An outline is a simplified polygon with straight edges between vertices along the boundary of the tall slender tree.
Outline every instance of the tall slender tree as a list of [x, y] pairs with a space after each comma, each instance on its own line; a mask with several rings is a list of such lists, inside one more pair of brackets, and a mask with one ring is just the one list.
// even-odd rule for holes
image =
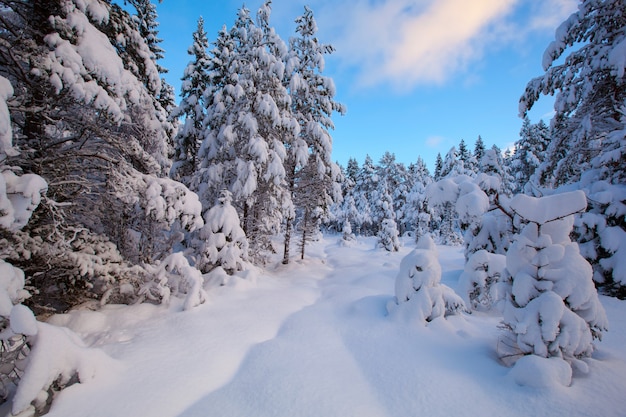
[[[340, 171], [337, 165], [331, 160], [332, 146], [332, 138], [329, 131], [335, 128], [331, 118], [334, 112], [344, 114], [345, 107], [333, 99], [336, 92], [332, 79], [323, 75], [326, 55], [334, 52], [334, 47], [321, 43], [316, 36], [317, 26], [312, 10], [306, 6], [303, 14], [296, 19], [296, 35], [290, 41], [286, 72], [291, 101], [291, 109], [299, 128], [299, 134], [289, 143], [286, 164], [287, 183], [293, 200], [315, 205], [310, 207], [297, 207], [301, 213], [312, 213], [318, 208], [326, 211], [334, 199], [341, 198], [339, 185]], [[308, 163], [313, 165], [307, 172], [317, 179], [317, 187], [307, 187], [297, 186]], [[289, 243], [293, 217], [287, 217], [285, 232], [284, 264], [289, 260]], [[304, 197], [297, 194], [316, 194]]]
[[204, 29], [204, 19], [200, 17], [197, 23], [197, 28], [193, 35], [193, 43], [188, 49], [188, 54], [194, 58], [188, 63], [183, 73], [181, 88], [181, 103], [172, 111], [170, 118], [177, 118], [184, 117], [184, 121], [180, 127], [174, 140], [174, 160], [170, 175], [174, 179], [182, 182], [189, 186], [191, 182], [191, 178], [197, 168], [197, 153], [204, 134], [205, 104], [204, 93], [210, 83], [208, 48], [208, 42], [206, 33]]

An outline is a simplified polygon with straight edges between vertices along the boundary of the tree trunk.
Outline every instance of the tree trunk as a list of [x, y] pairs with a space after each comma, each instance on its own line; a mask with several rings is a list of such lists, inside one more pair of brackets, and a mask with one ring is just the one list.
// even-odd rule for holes
[[293, 219], [289, 218], [288, 218], [286, 222], [285, 230], [284, 243], [284, 254], [282, 263], [285, 264], [285, 265], [289, 263], [290, 249], [290, 244], [292, 224]]
[[309, 213], [308, 207], [305, 211], [303, 221], [304, 223], [302, 228], [302, 232], [301, 253], [301, 260], [305, 259], [304, 258], [305, 252], [305, 248], [307, 236], [308, 221]]

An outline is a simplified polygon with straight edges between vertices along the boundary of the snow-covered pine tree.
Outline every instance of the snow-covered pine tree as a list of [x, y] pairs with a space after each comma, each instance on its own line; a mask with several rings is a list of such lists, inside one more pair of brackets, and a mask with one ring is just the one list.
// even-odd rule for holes
[[[480, 162], [479, 172], [495, 178], [499, 181], [497, 189], [490, 187], [491, 194], [497, 193], [498, 196], [510, 196], [514, 185], [514, 179], [510, 173], [502, 155], [497, 148], [492, 148], [485, 151], [484, 155]], [[488, 190], [481, 186], [487, 193]]]
[[283, 214], [289, 212], [291, 204], [290, 195], [286, 190], [284, 161], [287, 153], [285, 146], [296, 133], [299, 127], [291, 115], [289, 96], [284, 83], [284, 67], [283, 58], [287, 48], [269, 25], [270, 1], [261, 6], [257, 14], [257, 24], [253, 21], [247, 8], [241, 8], [231, 31], [222, 30], [215, 49], [211, 53], [216, 75], [207, 89], [207, 131], [199, 152], [201, 168], [194, 182], [198, 184], [202, 200], [206, 205], [222, 187], [232, 192], [234, 205], [240, 210], [243, 226], [250, 243], [251, 255], [262, 261], [263, 253], [269, 248], [269, 237], [279, 230]]
[[443, 160], [441, 156], [441, 153], [438, 153], [436, 159], [435, 163], [435, 167], [433, 177], [435, 181], [437, 181], [442, 178], [443, 162]]
[[520, 114], [525, 114], [542, 94], [556, 94], [555, 115], [551, 122], [552, 138], [545, 159], [536, 171], [536, 182], [540, 185], [551, 187], [577, 182], [590, 198], [589, 213], [583, 217], [576, 233], [585, 245], [585, 255], [594, 265], [596, 280], [619, 292], [626, 281], [626, 267], [621, 259], [626, 248], [625, 200], [624, 195], [626, 144], [626, 63], [623, 46], [626, 38], [626, 9], [622, 0], [581, 0], [578, 9], [556, 31], [555, 38], [544, 54], [543, 64], [545, 74], [530, 81], [520, 101]]
[[188, 49], [188, 54], [194, 58], [188, 63], [183, 73], [181, 88], [181, 100], [178, 106], [172, 111], [170, 118], [184, 118], [174, 139], [174, 150], [173, 163], [170, 175], [173, 179], [183, 182], [186, 186], [190, 186], [192, 177], [196, 170], [198, 149], [203, 138], [205, 113], [206, 106], [204, 100], [204, 95], [209, 83], [209, 71], [208, 42], [206, 33], [204, 29], [204, 19], [200, 17], [197, 23], [197, 28], [193, 34], [193, 42]]
[[[545, 74], [530, 81], [520, 101], [520, 112], [522, 116], [530, 109], [542, 94], [556, 94], [554, 109], [556, 113], [552, 122], [553, 134], [546, 159], [539, 169], [538, 182], [543, 185], [558, 185], [578, 181], [581, 173], [590, 168], [591, 160], [604, 150], [605, 141], [601, 140], [611, 131], [619, 130], [622, 126], [620, 109], [624, 106], [626, 99], [625, 79], [626, 63], [622, 46], [625, 38], [626, 10], [621, 0], [582, 0], [576, 12], [563, 22], [556, 32], [555, 39], [546, 49], [543, 59]], [[623, 171], [623, 164], [612, 168]], [[559, 59], [564, 57], [562, 64]]]
[[485, 150], [486, 150], [482, 137], [479, 135], [475, 143], [475, 147], [474, 150], [473, 155], [476, 161], [480, 161], [484, 155]]
[[406, 168], [403, 164], [396, 161], [395, 153], [385, 152], [381, 158], [376, 168], [379, 184], [385, 183], [391, 198], [395, 215], [395, 219], [399, 234], [401, 235], [407, 230], [407, 226], [406, 199], [408, 192], [409, 183], [408, 178], [408, 174]]
[[406, 219], [409, 225], [409, 229], [413, 231], [416, 242], [423, 236], [430, 231], [430, 223], [432, 215], [432, 211], [429, 206], [425, 188], [433, 181], [429, 173], [425, 163], [421, 157], [418, 157], [417, 163], [410, 165], [409, 170], [410, 179], [411, 186], [406, 197]]
[[348, 161], [346, 168], [346, 173], [345, 175], [346, 179], [343, 187], [344, 195], [352, 191], [355, 186], [357, 182], [359, 169], [358, 161], [351, 157]]
[[[212, 49], [208, 52], [207, 84], [202, 94], [205, 107], [205, 118], [202, 123], [204, 129], [197, 157], [198, 166], [192, 180], [192, 189], [198, 193], [204, 208], [211, 207], [218, 197], [221, 190], [226, 189], [230, 190], [237, 176], [237, 161], [235, 152], [241, 148], [236, 139], [233, 122], [236, 114], [236, 107], [242, 98], [244, 89], [238, 84], [239, 78], [236, 73], [231, 73], [237, 64], [236, 42], [228, 28], [224, 25], [219, 32]], [[235, 205], [241, 214], [244, 205], [237, 203]], [[252, 180], [249, 187], [255, 186]]]
[[393, 315], [399, 315], [406, 320], [426, 324], [439, 317], [458, 313], [465, 310], [464, 302], [452, 289], [440, 283], [441, 277], [441, 268], [435, 243], [429, 235], [424, 235], [417, 243], [416, 248], [402, 259], [395, 284], [395, 298], [387, 304], [387, 311]]
[[205, 224], [198, 234], [199, 239], [193, 243], [198, 246], [197, 251], [196, 267], [203, 273], [207, 273], [218, 267], [230, 275], [234, 273], [245, 269], [248, 261], [248, 242], [245, 234], [240, 225], [240, 220], [236, 210], [232, 205], [232, 195], [228, 190], [223, 190], [217, 202], [205, 215]]
[[515, 153], [512, 155], [510, 165], [512, 170], [511, 174], [515, 181], [514, 192], [523, 192], [526, 188], [527, 184], [544, 157], [549, 141], [549, 129], [542, 120], [536, 125], [530, 123], [528, 116], [524, 116], [523, 124], [520, 133], [520, 137], [515, 144]]
[[[158, 28], [159, 24], [157, 20], [158, 16], [155, 4], [150, 0], [125, 0], [135, 8], [135, 14], [133, 17], [138, 26], [139, 34], [147, 45], [149, 50], [152, 54], [151, 59], [157, 63], [156, 68], [160, 74], [164, 74], [169, 71], [157, 62], [165, 57], [165, 52], [159, 44], [163, 42], [158, 33]], [[156, 91], [151, 92], [156, 96], [159, 93]]]
[[592, 355], [593, 348], [592, 340], [601, 338], [602, 332], [607, 329], [607, 319], [592, 280], [592, 268], [580, 254], [578, 245], [570, 240], [569, 236], [574, 222], [574, 213], [584, 211], [587, 203], [585, 195], [581, 190], [539, 198], [519, 194], [511, 201], [511, 209], [526, 224], [516, 238], [506, 254], [506, 267], [512, 278], [512, 290], [504, 309], [503, 325], [506, 331], [499, 344], [499, 354], [506, 363], [513, 363], [521, 356], [533, 354], [546, 358], [551, 357], [561, 358], [582, 371], [587, 371], [587, 364], [579, 359]]
[[369, 155], [366, 155], [364, 162], [358, 173], [356, 184], [353, 191], [354, 198], [359, 215], [356, 221], [357, 225], [358, 233], [362, 235], [374, 235], [377, 231], [377, 226], [373, 221], [373, 194], [376, 187], [378, 179], [375, 173], [376, 171], [373, 161]]
[[[296, 204], [296, 212], [306, 216], [327, 211], [334, 200], [341, 199], [340, 181], [340, 169], [331, 159], [332, 147], [332, 138], [329, 131], [335, 128], [331, 118], [334, 113], [345, 114], [345, 108], [333, 98], [336, 92], [333, 80], [323, 74], [326, 55], [334, 52], [334, 46], [320, 43], [316, 35], [317, 27], [312, 10], [305, 6], [304, 14], [296, 18], [296, 35], [290, 39], [287, 60], [286, 75], [291, 102], [291, 112], [297, 122], [299, 129], [289, 143], [285, 166], [290, 196]], [[285, 231], [285, 242], [283, 262], [289, 263], [289, 245], [291, 230], [291, 223], [296, 219], [287, 217]], [[307, 171], [312, 178], [304, 179], [303, 170], [310, 164], [314, 164]], [[311, 225], [312, 219], [305, 218], [298, 221], [303, 225]], [[315, 181], [314, 186], [304, 187], [297, 183]], [[300, 254], [304, 254], [304, 245]]]
[[461, 139], [459, 144], [458, 155], [459, 160], [463, 162], [464, 169], [466, 170], [465, 174], [472, 176], [478, 169], [478, 164], [480, 160], [475, 158], [466, 145], [464, 139]]
[[379, 183], [379, 187], [376, 193], [378, 202], [377, 203], [377, 212], [375, 217], [380, 225], [377, 235], [377, 246], [391, 252], [397, 252], [400, 247], [400, 242], [398, 238], [398, 231], [393, 203], [386, 180], [382, 179]]

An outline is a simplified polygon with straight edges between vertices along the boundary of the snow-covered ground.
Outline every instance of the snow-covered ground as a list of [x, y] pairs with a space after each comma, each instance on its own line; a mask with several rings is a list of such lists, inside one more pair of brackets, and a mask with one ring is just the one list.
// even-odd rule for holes
[[[284, 266], [277, 261], [254, 280], [237, 279], [228, 286], [209, 289], [208, 302], [187, 312], [174, 302], [168, 307], [141, 305], [129, 307], [110, 306], [99, 312], [84, 311], [54, 318], [57, 324], [64, 324], [78, 332], [90, 346], [103, 348], [117, 363], [88, 383], [70, 386], [57, 397], [48, 416], [68, 417], [153, 416], [165, 417], [304, 416], [320, 417], [373, 416], [624, 416], [626, 406], [626, 302], [601, 296], [611, 326], [589, 361], [589, 374], [575, 373], [571, 387], [551, 383], [546, 389], [518, 385], [496, 356], [499, 318], [495, 312], [437, 318], [427, 326], [387, 315], [386, 305], [394, 296], [394, 283], [401, 259], [414, 247], [408, 240], [397, 254], [374, 248], [375, 239], [361, 239], [349, 247], [338, 245], [339, 237], [329, 236], [307, 248], [307, 259]], [[443, 273], [442, 282], [456, 290], [464, 261], [461, 247], [438, 247]]]

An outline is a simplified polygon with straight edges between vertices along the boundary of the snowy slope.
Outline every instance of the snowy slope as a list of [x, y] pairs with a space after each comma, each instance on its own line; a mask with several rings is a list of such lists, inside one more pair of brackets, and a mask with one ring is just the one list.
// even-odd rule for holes
[[[375, 240], [368, 238], [348, 247], [337, 245], [337, 237], [328, 237], [312, 246], [307, 260], [286, 266], [276, 263], [255, 281], [238, 280], [235, 285], [209, 290], [209, 302], [189, 311], [180, 311], [180, 304], [167, 308], [144, 305], [129, 307], [109, 307], [102, 312], [85, 312], [55, 318], [81, 334], [90, 345], [99, 346], [120, 363], [120, 371], [86, 384], [69, 387], [56, 398], [49, 416], [159, 416], [163, 417], [306, 416], [476, 416], [480, 415], [517, 416], [623, 416], [626, 405], [626, 302], [602, 296], [611, 326], [590, 362], [589, 375], [575, 374], [572, 387], [554, 385], [546, 389], [520, 387], [497, 360], [495, 352], [499, 319], [495, 313], [478, 313], [435, 320], [426, 327], [386, 316], [386, 304], [392, 297], [400, 259], [413, 247], [408, 241], [398, 254], [375, 249]], [[456, 289], [463, 266], [462, 248], [438, 247], [443, 271], [442, 283]]]

